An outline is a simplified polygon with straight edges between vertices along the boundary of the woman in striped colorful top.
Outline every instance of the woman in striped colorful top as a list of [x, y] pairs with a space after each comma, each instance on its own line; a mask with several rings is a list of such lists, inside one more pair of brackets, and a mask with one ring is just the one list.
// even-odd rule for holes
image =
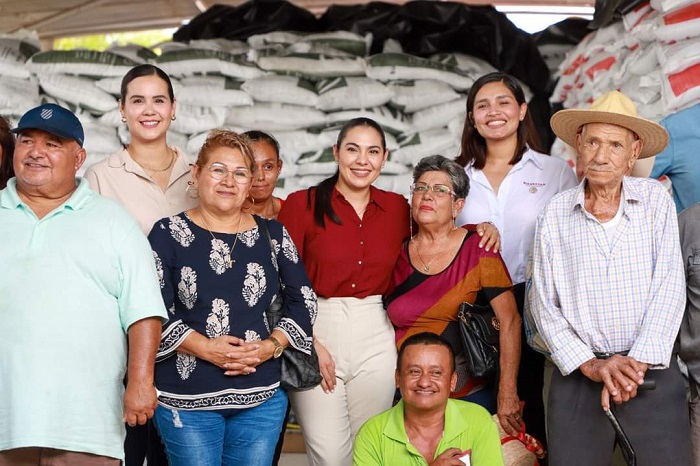
[[[514, 435], [521, 428], [520, 409], [516, 383], [520, 352], [521, 324], [512, 291], [512, 283], [504, 262], [498, 252], [485, 250], [479, 246], [479, 236], [456, 226], [454, 220], [462, 208], [469, 189], [469, 180], [461, 166], [439, 154], [420, 160], [414, 171], [411, 201], [412, 216], [418, 227], [418, 232], [405, 242], [393, 272], [389, 290], [384, 300], [389, 316], [396, 329], [396, 342], [399, 347], [408, 336], [426, 331], [446, 335], [450, 334], [456, 326], [458, 308], [461, 302], [476, 302], [478, 297], [489, 301], [500, 322], [500, 374], [496, 390], [496, 410], [504, 430]], [[457, 354], [458, 386], [452, 396], [476, 402], [494, 412], [494, 389], [488, 381], [469, 377], [464, 356]]]

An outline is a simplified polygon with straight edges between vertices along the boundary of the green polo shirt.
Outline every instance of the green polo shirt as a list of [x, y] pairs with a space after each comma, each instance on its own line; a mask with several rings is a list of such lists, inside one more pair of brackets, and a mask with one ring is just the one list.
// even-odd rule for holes
[[[500, 439], [496, 425], [487, 411], [479, 405], [459, 400], [449, 399], [445, 413], [445, 430], [435, 452], [436, 457], [449, 448], [457, 448], [470, 451], [471, 466], [503, 466]], [[408, 440], [404, 424], [404, 404], [401, 400], [396, 406], [368, 420], [362, 427], [356, 436], [353, 453], [353, 466], [376, 466], [380, 465], [393, 466], [428, 466], [426, 460]]]
[[85, 179], [79, 179], [77, 188], [68, 200], [40, 220], [16, 193], [16, 179], [11, 179], [6, 189], [0, 191], [0, 450], [34, 446], [90, 453], [124, 459], [123, 440], [122, 401], [127, 358], [127, 332], [130, 325], [144, 318], [166, 316], [153, 256], [148, 241], [134, 219], [117, 203], [91, 191]]

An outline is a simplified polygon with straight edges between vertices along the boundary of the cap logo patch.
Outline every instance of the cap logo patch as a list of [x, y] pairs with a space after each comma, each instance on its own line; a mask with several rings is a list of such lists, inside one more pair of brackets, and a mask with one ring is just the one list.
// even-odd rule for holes
[[42, 119], [47, 120], [51, 118], [53, 113], [53, 110], [51, 109], [42, 109], [40, 116]]

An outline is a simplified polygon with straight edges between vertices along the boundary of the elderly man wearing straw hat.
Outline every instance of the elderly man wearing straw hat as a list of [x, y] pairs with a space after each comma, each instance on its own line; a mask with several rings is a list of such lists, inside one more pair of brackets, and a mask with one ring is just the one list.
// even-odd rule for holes
[[[636, 451], [639, 465], [688, 465], [690, 460], [688, 414], [684, 384], [676, 361], [674, 344], [684, 310], [685, 296], [684, 268], [681, 259], [675, 210], [671, 197], [657, 180], [626, 177], [635, 160], [658, 153], [668, 144], [668, 134], [660, 125], [637, 116], [636, 108], [629, 98], [615, 90], [598, 98], [589, 109], [565, 110], [556, 113], [551, 120], [552, 129], [563, 141], [575, 147], [583, 165], [584, 178], [579, 185], [554, 197], [538, 218], [533, 251], [530, 303], [531, 315], [559, 370], [554, 371], [548, 402], [548, 433], [551, 465], [610, 465], [616, 436], [603, 410], [609, 408], [611, 398], [617, 405], [617, 417]], [[657, 389], [637, 392], [638, 387], [646, 378], [654, 381]]]

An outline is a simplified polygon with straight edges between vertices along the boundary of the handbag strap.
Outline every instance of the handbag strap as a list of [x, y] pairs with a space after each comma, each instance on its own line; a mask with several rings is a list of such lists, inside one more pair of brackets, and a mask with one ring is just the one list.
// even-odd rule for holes
[[[270, 247], [272, 253], [276, 259], [276, 254], [274, 245], [272, 241], [268, 226], [269, 220], [263, 218], [256, 215], [252, 215], [255, 221], [261, 234], [265, 237]], [[282, 274], [278, 273], [278, 278], [280, 285], [280, 292], [282, 289], [282, 280], [281, 275]]]

